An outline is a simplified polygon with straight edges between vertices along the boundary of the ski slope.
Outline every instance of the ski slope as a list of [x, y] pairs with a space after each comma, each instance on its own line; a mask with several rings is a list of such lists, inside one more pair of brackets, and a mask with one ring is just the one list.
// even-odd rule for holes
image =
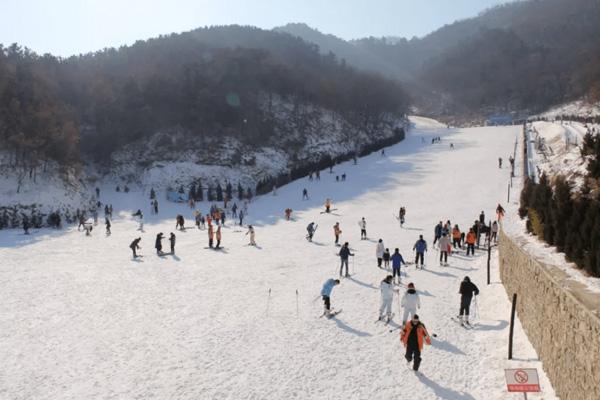
[[[106, 237], [100, 224], [89, 238], [74, 228], [59, 232], [43, 230], [27, 237], [18, 231], [0, 231], [0, 359], [0, 399], [409, 399], [519, 399], [505, 391], [504, 367], [538, 367], [543, 393], [530, 399], [555, 399], [554, 392], [519, 322], [515, 329], [515, 361], [506, 361], [510, 304], [498, 276], [496, 250], [492, 257], [492, 285], [486, 286], [485, 252], [476, 252], [476, 257], [451, 256], [449, 267], [440, 267], [431, 243], [436, 222], [449, 219], [464, 229], [471, 225], [482, 209], [491, 219], [497, 204], [505, 202], [508, 167], [498, 170], [497, 159], [511, 155], [519, 127], [448, 129], [430, 120], [417, 118], [405, 141], [386, 150], [386, 155], [375, 154], [334, 167], [334, 174], [322, 171], [320, 181], [299, 180], [277, 190], [277, 196], [265, 195], [250, 204], [248, 222], [255, 225], [258, 247], [249, 247], [246, 231], [228, 222], [223, 234], [224, 251], [209, 250], [206, 231], [192, 229], [175, 233], [175, 215], [182, 212], [188, 226], [193, 225], [189, 207], [161, 202], [159, 216], [151, 216], [146, 193], [114, 193], [102, 187], [101, 200], [114, 205], [113, 235]], [[423, 351], [420, 375], [407, 368], [398, 332], [388, 332], [398, 324], [375, 323], [380, 303], [379, 284], [387, 273], [376, 267], [375, 246], [380, 237], [391, 252], [397, 246], [408, 261], [413, 259], [412, 246], [421, 233], [429, 243], [425, 270], [403, 269], [403, 283], [414, 282], [421, 296], [420, 319], [436, 337]], [[324, 280], [337, 276], [339, 263], [332, 226], [340, 221], [342, 242], [348, 241], [356, 255], [351, 262], [352, 277], [343, 280], [332, 293], [332, 307], [344, 310], [334, 319], [319, 318], [323, 308], [319, 293]], [[477, 329], [466, 330], [449, 319], [458, 313], [460, 280], [467, 274], [479, 288]], [[137, 236], [137, 223], [129, 215], [139, 207], [146, 215], [145, 233], [141, 233], [143, 258], [133, 262], [128, 244]], [[157, 257], [153, 240], [158, 232], [177, 234], [176, 256]], [[312, 244], [304, 240], [306, 225], [313, 220], [319, 225]], [[406, 224], [402, 229], [395, 217], [401, 204], [407, 208]], [[361, 241], [358, 220], [365, 216], [369, 240]], [[321, 214], [326, 197], [333, 200], [333, 214]], [[285, 208], [292, 207], [294, 221], [284, 221], [283, 214]], [[302, 188], [307, 187], [311, 200], [301, 201]], [[334, 182], [341, 173], [347, 173], [347, 182]], [[432, 136], [442, 136], [442, 143], [431, 145]], [[395, 322], [399, 319], [398, 303], [394, 300]], [[210, 206], [205, 202], [199, 206], [204, 213]]]

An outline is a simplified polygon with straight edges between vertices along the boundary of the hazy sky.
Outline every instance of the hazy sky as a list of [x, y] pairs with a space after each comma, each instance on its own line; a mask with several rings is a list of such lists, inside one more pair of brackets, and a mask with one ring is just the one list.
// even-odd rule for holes
[[167, 33], [186, 31], [200, 26], [234, 24], [251, 25], [270, 28], [290, 22], [303, 22], [322, 31], [347, 39], [369, 36], [422, 36], [445, 24], [477, 14], [488, 7], [506, 2], [506, 0], [237, 0], [0, 0], [0, 43], [7, 45], [15, 42], [28, 47], [39, 53], [51, 52], [56, 55], [64, 56], [92, 51], [107, 47], [115, 47]]

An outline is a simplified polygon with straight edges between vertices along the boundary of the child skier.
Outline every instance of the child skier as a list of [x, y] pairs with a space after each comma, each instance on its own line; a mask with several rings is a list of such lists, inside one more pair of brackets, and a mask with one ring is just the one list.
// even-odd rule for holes
[[415, 289], [414, 285], [412, 282], [408, 284], [408, 288], [403, 297], [401, 301], [401, 306], [404, 310], [403, 312], [402, 325], [405, 325], [409, 316], [415, 316], [417, 309], [421, 307], [419, 295]]

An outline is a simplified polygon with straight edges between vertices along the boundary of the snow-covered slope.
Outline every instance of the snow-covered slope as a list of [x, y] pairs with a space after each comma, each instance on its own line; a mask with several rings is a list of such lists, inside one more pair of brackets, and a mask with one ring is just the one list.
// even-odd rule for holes
[[[297, 181], [279, 189], [276, 196], [262, 196], [250, 204], [248, 222], [256, 226], [258, 247], [249, 247], [245, 230], [228, 222], [223, 234], [224, 251], [207, 250], [207, 232], [193, 228], [177, 233], [176, 255], [156, 256], [153, 249], [155, 234], [173, 232], [177, 212], [190, 217], [191, 209], [161, 200], [159, 216], [150, 216], [147, 198], [143, 192], [117, 193], [102, 187], [101, 201], [114, 204], [116, 214], [111, 236], [105, 236], [100, 225], [90, 238], [73, 228], [63, 232], [42, 230], [27, 238], [17, 231], [0, 231], [0, 359], [0, 397], [14, 399], [151, 399], [474, 399], [497, 400], [511, 398], [505, 388], [504, 367], [538, 367], [543, 393], [530, 399], [555, 399], [553, 390], [532, 347], [517, 321], [515, 336], [515, 361], [506, 361], [510, 305], [499, 279], [496, 252], [492, 258], [492, 285], [485, 285], [485, 254], [479, 250], [474, 257], [452, 256], [449, 267], [439, 267], [434, 247], [426, 255], [426, 270], [404, 269], [403, 283], [414, 282], [422, 298], [421, 320], [436, 337], [423, 351], [422, 374], [414, 374], [406, 365], [397, 332], [388, 332], [397, 325], [399, 309], [394, 299], [395, 321], [388, 326], [377, 323], [380, 281], [389, 273], [376, 267], [375, 243], [380, 237], [391, 251], [397, 246], [408, 261], [412, 259], [412, 246], [420, 233], [430, 242], [436, 222], [448, 219], [466, 229], [483, 209], [491, 218], [497, 203], [505, 201], [507, 169], [498, 169], [496, 159], [510, 155], [520, 127], [449, 129], [417, 121], [404, 143], [386, 149], [386, 155], [373, 154], [353, 163], [337, 165], [332, 175], [322, 170], [320, 181]], [[338, 275], [337, 249], [333, 244], [333, 223], [340, 221], [343, 241], [348, 241], [356, 254], [351, 265], [352, 276], [333, 291], [332, 304], [343, 312], [335, 319], [318, 318], [323, 311], [319, 293], [324, 280]], [[466, 330], [449, 319], [459, 311], [458, 286], [466, 274], [480, 287], [476, 329]], [[139, 233], [130, 213], [140, 207], [148, 214], [144, 233]], [[143, 257], [133, 262], [128, 244], [140, 234]], [[314, 220], [319, 226], [312, 244], [304, 240], [306, 225]], [[402, 229], [395, 217], [401, 204], [407, 208], [406, 225]], [[365, 216], [369, 240], [361, 240], [357, 221]], [[326, 197], [333, 198], [333, 214], [320, 214]], [[284, 221], [284, 208], [293, 208], [294, 221]], [[346, 172], [347, 182], [336, 182], [334, 176]], [[301, 201], [302, 188], [307, 188], [311, 200]], [[429, 144], [432, 136], [442, 136], [441, 144]], [[203, 203], [198, 205], [204, 213], [210, 205]]]
[[553, 108], [539, 115], [541, 118], [555, 119], [553, 118], [559, 119], [563, 117], [570, 117], [575, 116], [585, 118], [596, 117], [600, 117], [600, 103], [592, 103], [582, 100], [564, 104]]

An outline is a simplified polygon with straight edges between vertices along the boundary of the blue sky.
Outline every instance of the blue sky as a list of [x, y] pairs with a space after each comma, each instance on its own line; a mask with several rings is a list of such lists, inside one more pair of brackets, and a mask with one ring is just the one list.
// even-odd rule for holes
[[324, 32], [348, 39], [370, 36], [399, 36], [403, 37], [422, 36], [448, 23], [476, 15], [486, 8], [506, 2], [505, 0], [272, 0], [101, 0], [0, 0], [0, 11], [2, 18], [0, 25], [0, 43], [7, 45], [15, 42], [28, 47], [39, 53], [49, 52], [56, 55], [65, 56], [97, 50], [106, 47], [115, 47], [167, 33], [187, 31], [201, 26], [234, 24], [251, 25], [269, 29], [290, 22], [303, 22]]

